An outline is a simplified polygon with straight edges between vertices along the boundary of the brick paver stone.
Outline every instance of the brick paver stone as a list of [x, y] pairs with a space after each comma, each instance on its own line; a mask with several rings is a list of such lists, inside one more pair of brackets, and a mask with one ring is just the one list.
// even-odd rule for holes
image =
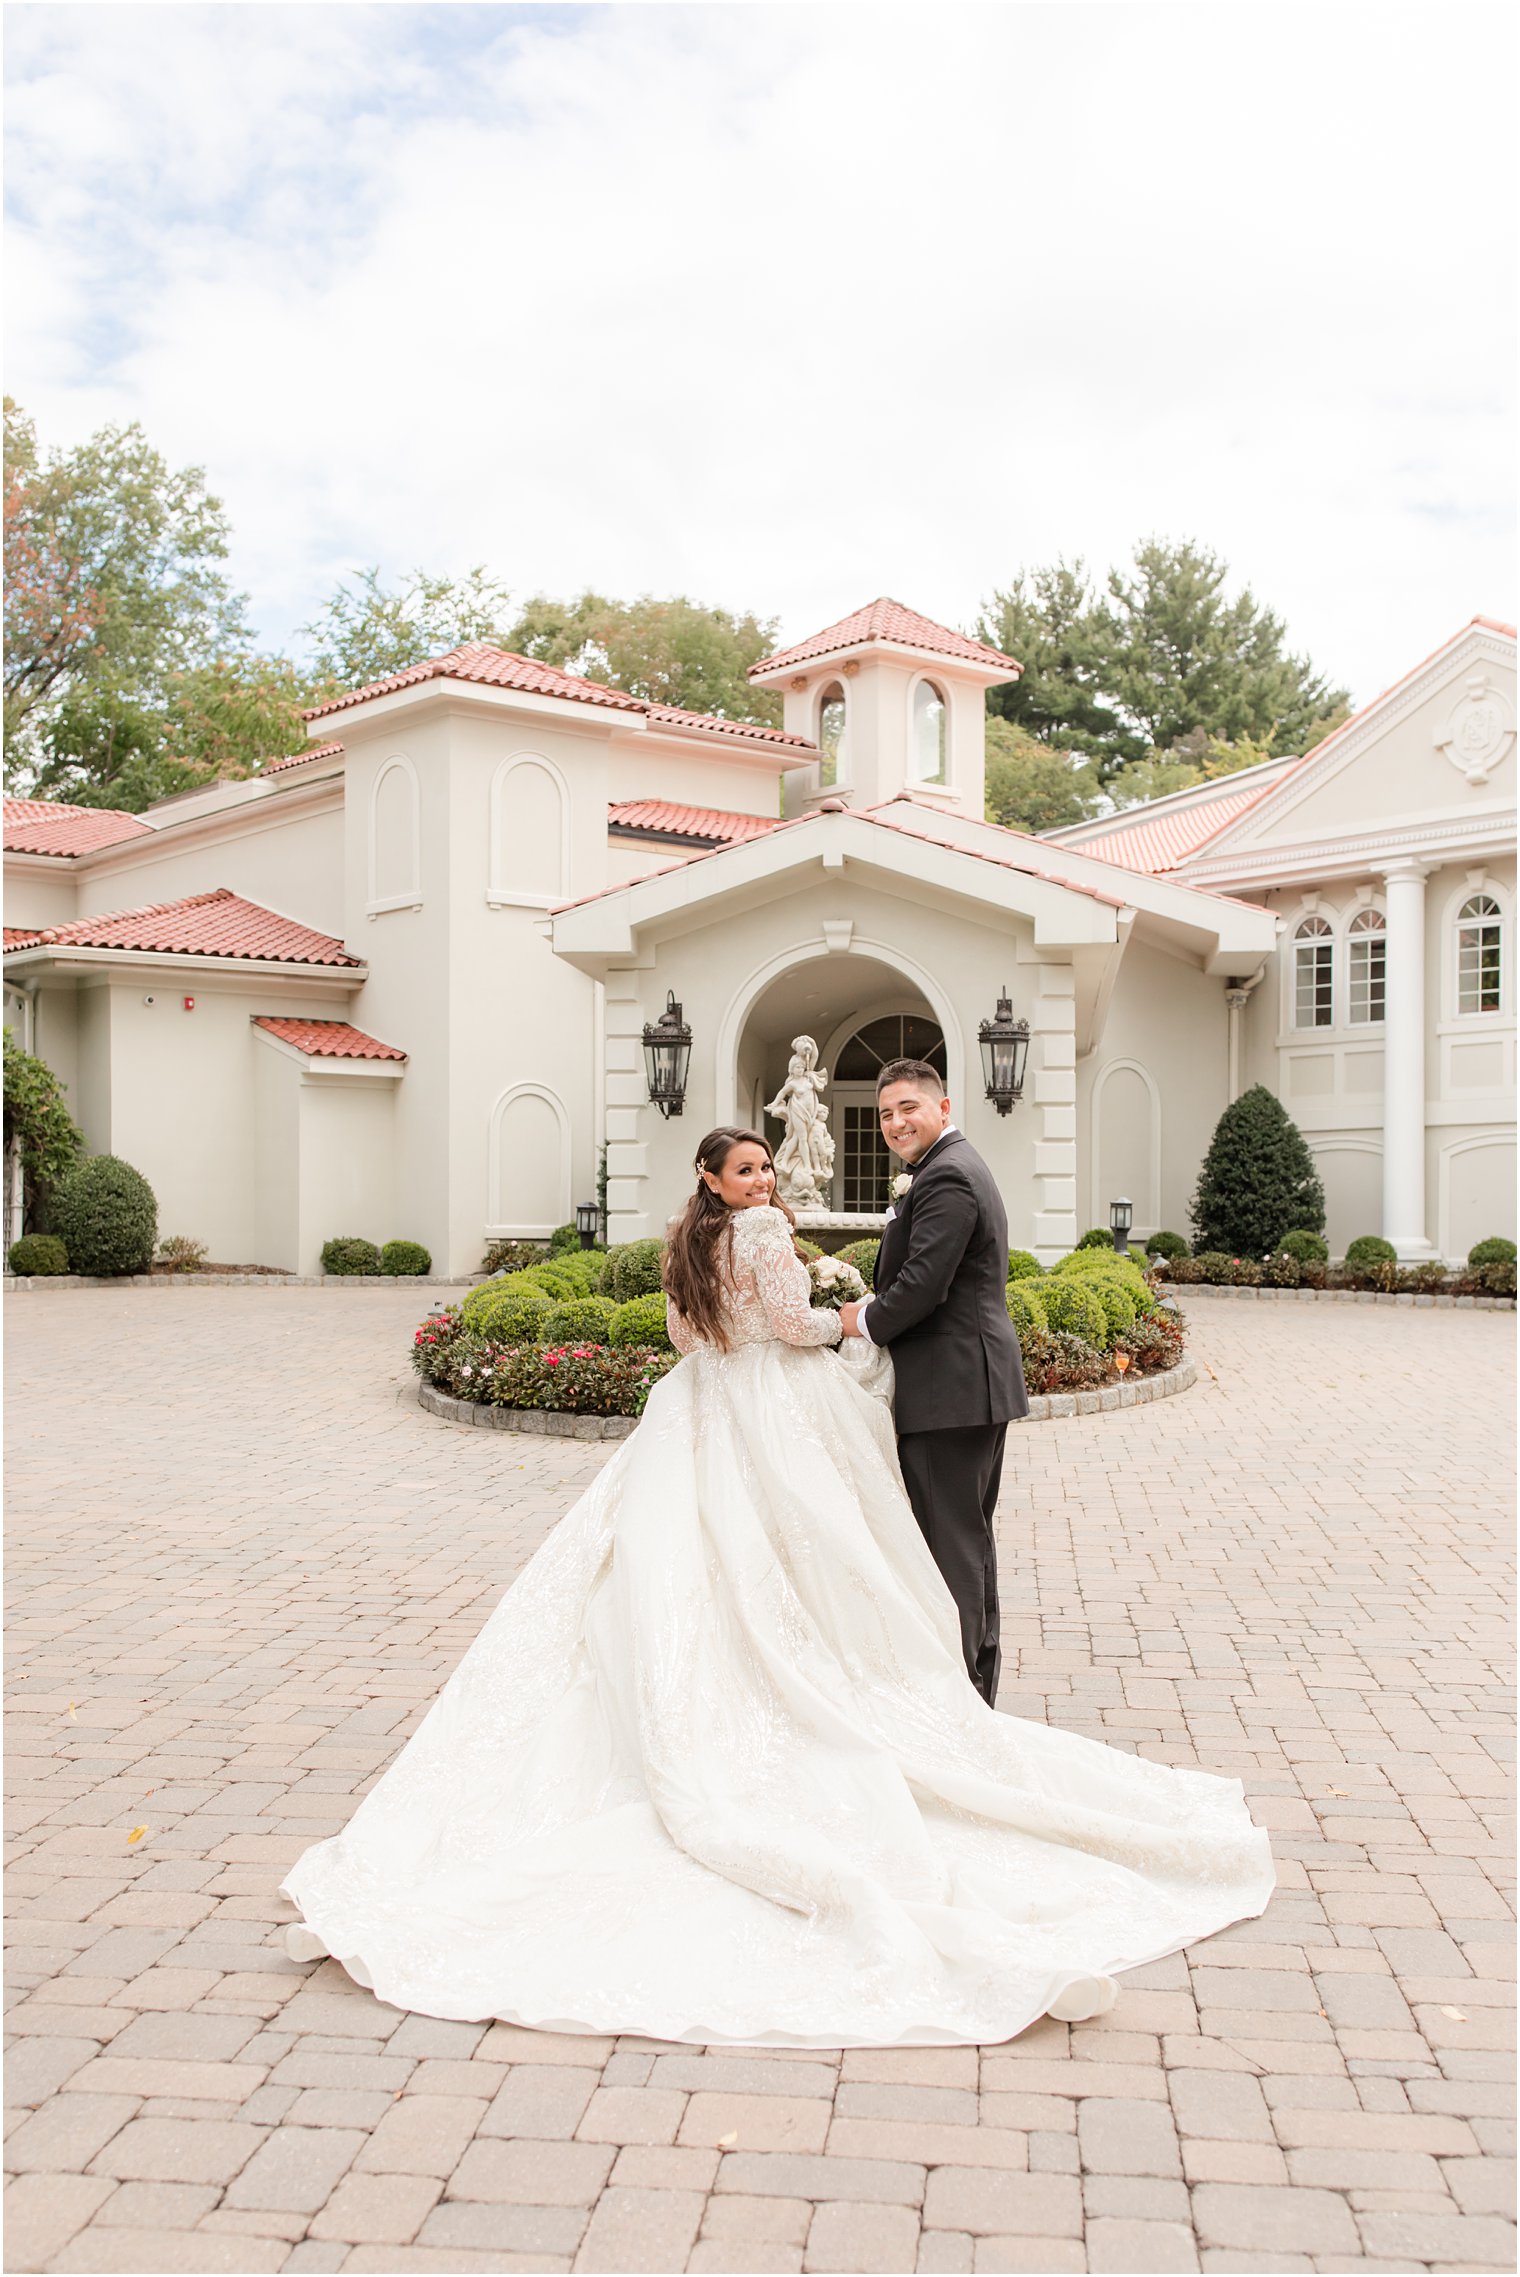
[[327, 1962], [302, 1969], [284, 1955], [279, 1878], [307, 1843], [344, 1826], [516, 1574], [612, 1452], [608, 1445], [448, 1427], [416, 1408], [405, 1353], [428, 1294], [403, 1286], [343, 1290], [133, 1289], [20, 1293], [8, 1302], [10, 1697], [6, 2268], [34, 2272], [533, 2272], [1028, 2272], [1513, 2270], [1514, 2107], [1508, 1806], [1511, 1318], [1456, 1310], [1277, 1303], [1185, 1292], [1201, 1379], [1183, 1398], [1013, 1432], [999, 1517], [1007, 1710], [1164, 1760], [1238, 1777], [1275, 1846], [1280, 1888], [1266, 1916], [1132, 1974], [1112, 2015], [1078, 2028], [1043, 2021], [1003, 2048], [704, 2049], [399, 2014]]

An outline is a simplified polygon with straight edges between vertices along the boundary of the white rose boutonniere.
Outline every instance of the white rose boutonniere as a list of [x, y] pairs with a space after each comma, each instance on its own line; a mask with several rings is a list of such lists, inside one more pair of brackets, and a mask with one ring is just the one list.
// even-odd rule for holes
[[893, 1178], [889, 1191], [894, 1203], [899, 1202], [907, 1196], [913, 1183], [911, 1173], [903, 1172]]

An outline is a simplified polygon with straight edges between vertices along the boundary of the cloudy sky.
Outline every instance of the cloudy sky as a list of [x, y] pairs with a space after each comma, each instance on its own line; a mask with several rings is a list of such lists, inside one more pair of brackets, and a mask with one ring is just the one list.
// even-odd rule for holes
[[234, 524], [234, 569], [265, 641], [282, 645], [348, 569], [491, 566], [515, 591], [679, 592], [772, 616], [795, 638], [884, 591], [956, 624], [1020, 568], [1066, 554], [1105, 568], [1148, 533], [1198, 536], [1287, 618], [1293, 642], [1364, 699], [1475, 613], [1514, 615], [1509, 9], [1484, 5], [1028, 4], [946, 5], [189, 5], [14, 5], [9, 20], [9, 386], [54, 443], [132, 418], [175, 463], [203, 463]]

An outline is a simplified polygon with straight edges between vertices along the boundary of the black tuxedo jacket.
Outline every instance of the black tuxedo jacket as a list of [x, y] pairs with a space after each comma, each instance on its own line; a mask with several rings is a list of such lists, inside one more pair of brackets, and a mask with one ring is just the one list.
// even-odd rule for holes
[[873, 1342], [891, 1348], [896, 1382], [895, 1415], [898, 1434], [1003, 1423], [1028, 1413], [1019, 1342], [1007, 1311], [1008, 1235], [1001, 1195], [986, 1164], [957, 1130], [939, 1140], [912, 1172], [912, 1185], [883, 1234], [866, 1327]]

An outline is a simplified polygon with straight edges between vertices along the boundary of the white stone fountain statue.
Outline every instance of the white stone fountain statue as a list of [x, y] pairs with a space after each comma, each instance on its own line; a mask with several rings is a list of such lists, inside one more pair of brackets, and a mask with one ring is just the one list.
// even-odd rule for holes
[[804, 1034], [793, 1039], [786, 1080], [765, 1111], [783, 1122], [785, 1136], [774, 1157], [779, 1195], [797, 1211], [828, 1211], [836, 1143], [828, 1127], [829, 1111], [821, 1096], [829, 1077], [818, 1065], [818, 1047], [813, 1038]]

